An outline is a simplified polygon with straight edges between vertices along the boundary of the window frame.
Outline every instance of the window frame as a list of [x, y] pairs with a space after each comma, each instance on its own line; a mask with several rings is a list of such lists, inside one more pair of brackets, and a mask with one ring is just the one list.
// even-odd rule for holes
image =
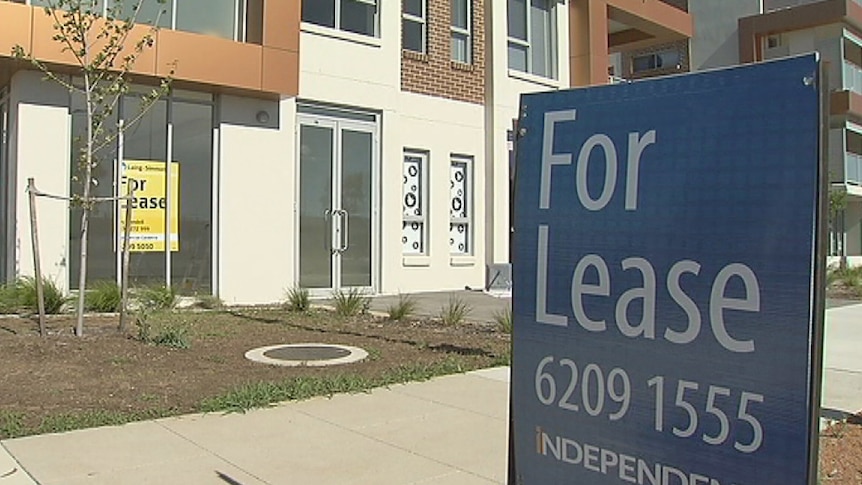
[[[559, 41], [557, 34], [557, 0], [548, 0], [550, 8], [550, 15], [549, 30], [545, 37], [550, 40], [547, 49], [550, 53], [549, 58], [549, 68], [547, 73], [539, 73], [534, 71], [533, 54], [534, 48], [533, 43], [532, 8], [534, 0], [525, 0], [525, 15], [524, 19], [525, 25], [526, 40], [511, 36], [509, 30], [510, 13], [508, 1], [507, 4], [507, 68], [515, 71], [548, 79], [557, 80], [559, 75], [558, 57]], [[509, 50], [513, 44], [526, 50], [526, 69], [522, 70], [512, 66], [509, 56]]]
[[[402, 21], [402, 50], [424, 54], [428, 54], [428, 0], [420, 0], [421, 6], [422, 17], [416, 16], [405, 11], [406, 2], [402, 2], [402, 13], [401, 17]], [[421, 50], [418, 51], [405, 46], [404, 25], [408, 22], [418, 23], [421, 27]]]
[[302, 8], [300, 8], [300, 21], [304, 23], [324, 29], [333, 30], [350, 35], [355, 35], [368, 38], [380, 38], [380, 0], [347, 0], [349, 1], [370, 5], [374, 7], [374, 16], [373, 27], [374, 33], [368, 34], [346, 30], [342, 27], [341, 16], [342, 4], [345, 0], [333, 0], [334, 13], [334, 27], [313, 23], [303, 19]]
[[[449, 165], [450, 183], [449, 229], [450, 239], [449, 252], [450, 256], [472, 256], [474, 253], [473, 235], [474, 231], [473, 211], [474, 197], [474, 157], [469, 155], [457, 154], [452, 153], [449, 157], [450, 161]], [[453, 168], [457, 165], [464, 165], [465, 179], [463, 183], [464, 189], [464, 193], [463, 197], [467, 206], [464, 217], [453, 217], [451, 203], [452, 198], [451, 193], [451, 189], [453, 182], [452, 178]], [[451, 233], [453, 226], [462, 224], [466, 226], [465, 235], [465, 251], [458, 251], [453, 248], [454, 242], [451, 237]]]
[[[430, 155], [430, 151], [415, 149], [405, 148], [402, 157], [402, 172], [404, 179], [408, 175], [404, 172], [407, 166], [408, 159], [418, 159], [419, 163], [419, 171], [418, 176], [419, 182], [418, 186], [419, 196], [417, 200], [417, 204], [420, 211], [420, 215], [409, 215], [405, 213], [405, 205], [406, 193], [402, 187], [402, 255], [411, 257], [418, 256], [428, 256], [430, 252], [429, 249], [430, 233], [428, 213], [428, 170]], [[404, 240], [404, 232], [403, 225], [410, 223], [419, 223], [421, 226], [420, 250], [416, 252], [406, 252], [403, 246]]]
[[[452, 15], [450, 15], [450, 59], [453, 61], [468, 64], [473, 64], [473, 36], [472, 32], [473, 28], [473, 4], [472, 0], [463, 0], [466, 8], [466, 28], [455, 26], [451, 19]], [[456, 58], [452, 43], [456, 37], [466, 38], [466, 51], [464, 60]], [[459, 0], [450, 0], [450, 11], [454, 12], [455, 5]]]

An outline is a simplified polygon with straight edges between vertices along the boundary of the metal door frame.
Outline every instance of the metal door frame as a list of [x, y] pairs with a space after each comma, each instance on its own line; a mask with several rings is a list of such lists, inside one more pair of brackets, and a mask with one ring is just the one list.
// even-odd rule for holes
[[346, 240], [345, 229], [349, 231], [349, 220], [346, 228], [343, 218], [330, 217], [329, 249], [331, 254], [331, 288], [308, 288], [310, 294], [315, 297], [330, 296], [333, 291], [355, 288], [366, 293], [375, 293], [379, 287], [380, 243], [379, 173], [380, 169], [379, 142], [379, 121], [365, 121], [339, 116], [334, 110], [333, 114], [319, 113], [298, 113], [296, 126], [295, 191], [294, 227], [296, 248], [294, 262], [294, 281], [298, 286], [300, 278], [301, 247], [299, 238], [301, 194], [300, 185], [301, 177], [301, 126], [315, 126], [332, 128], [333, 146], [331, 172], [332, 176], [329, 214], [344, 212], [342, 201], [343, 190], [342, 149], [342, 131], [369, 133], [372, 137], [371, 154], [371, 185], [370, 190], [371, 218], [370, 277], [370, 287], [345, 287], [341, 286], [342, 274], [342, 251], [334, 250], [337, 242]]

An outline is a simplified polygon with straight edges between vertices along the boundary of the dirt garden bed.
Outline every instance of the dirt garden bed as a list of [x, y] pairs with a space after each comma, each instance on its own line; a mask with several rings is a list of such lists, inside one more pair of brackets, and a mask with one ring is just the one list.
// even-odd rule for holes
[[[184, 349], [144, 343], [137, 339], [135, 325], [124, 334], [116, 332], [117, 317], [92, 316], [87, 319], [83, 339], [72, 335], [73, 316], [48, 319], [49, 336], [40, 339], [35, 322], [21, 318], [0, 318], [0, 367], [3, 373], [0, 388], [0, 438], [110, 424], [158, 416], [212, 410], [241, 410], [274, 400], [306, 397], [310, 395], [362, 390], [371, 387], [508, 363], [509, 336], [492, 327], [472, 324], [446, 326], [434, 321], [393, 322], [369, 316], [340, 317], [330, 312], [316, 311], [306, 314], [276, 310], [246, 309], [227, 311], [199, 312], [173, 312], [152, 316], [158, 328], [183, 329], [189, 347]], [[324, 368], [274, 366], [251, 362], [243, 354], [252, 348], [283, 343], [329, 343], [361, 347], [370, 354], [363, 362]]]

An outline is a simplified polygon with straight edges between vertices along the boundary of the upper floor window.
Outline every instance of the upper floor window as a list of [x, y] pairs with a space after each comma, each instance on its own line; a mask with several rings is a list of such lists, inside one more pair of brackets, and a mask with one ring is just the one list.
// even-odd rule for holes
[[402, 20], [403, 22], [403, 48], [407, 50], [423, 53], [427, 53], [427, 6], [425, 0], [403, 0]]
[[679, 68], [680, 60], [680, 56], [678, 51], [674, 49], [633, 57], [632, 62], [632, 69], [633, 73], [639, 73], [647, 71], [663, 69], [672, 69]]
[[307, 0], [302, 2], [302, 21], [340, 30], [370, 36], [377, 36], [378, 14], [378, 0]]
[[472, 57], [472, 44], [471, 40], [472, 20], [472, 0], [451, 0], [451, 59], [460, 62], [470, 64]]
[[556, 52], [557, 48], [556, 29], [556, 0], [508, 0], [508, 68], [548, 78], [556, 78]]
[[[154, 25], [159, 27], [197, 33], [241, 41], [250, 41], [259, 42], [259, 39], [247, 39], [247, 30], [252, 26], [262, 21], [262, 10], [253, 7], [260, 0], [166, 0], [162, 2], [155, 0], [141, 0], [139, 9], [137, 0], [118, 0], [111, 2], [97, 0], [93, 2], [82, 2], [82, 9], [96, 15], [124, 19], [135, 18], [136, 23]], [[51, 6], [54, 2], [47, 0], [28, 0], [29, 5], [40, 7]], [[135, 17], [136, 7], [138, 11]]]

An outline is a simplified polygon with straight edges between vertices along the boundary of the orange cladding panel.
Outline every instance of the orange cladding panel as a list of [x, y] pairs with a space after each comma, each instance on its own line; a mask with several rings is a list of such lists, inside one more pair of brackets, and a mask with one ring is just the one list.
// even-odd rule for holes
[[298, 94], [298, 76], [299, 52], [289, 51], [264, 47], [263, 51], [262, 90], [268, 92], [273, 92], [285, 95], [294, 96]]
[[31, 8], [24, 5], [0, 1], [0, 19], [2, 19], [2, 28], [0, 28], [0, 57], [10, 57], [14, 46], [19, 45], [27, 52], [31, 49]]
[[175, 66], [175, 78], [190, 81], [241, 89], [259, 90], [261, 86], [262, 60], [261, 47], [203, 35], [163, 29], [159, 31], [156, 43], [157, 57], [157, 76], [166, 76], [170, 73], [171, 65]]

